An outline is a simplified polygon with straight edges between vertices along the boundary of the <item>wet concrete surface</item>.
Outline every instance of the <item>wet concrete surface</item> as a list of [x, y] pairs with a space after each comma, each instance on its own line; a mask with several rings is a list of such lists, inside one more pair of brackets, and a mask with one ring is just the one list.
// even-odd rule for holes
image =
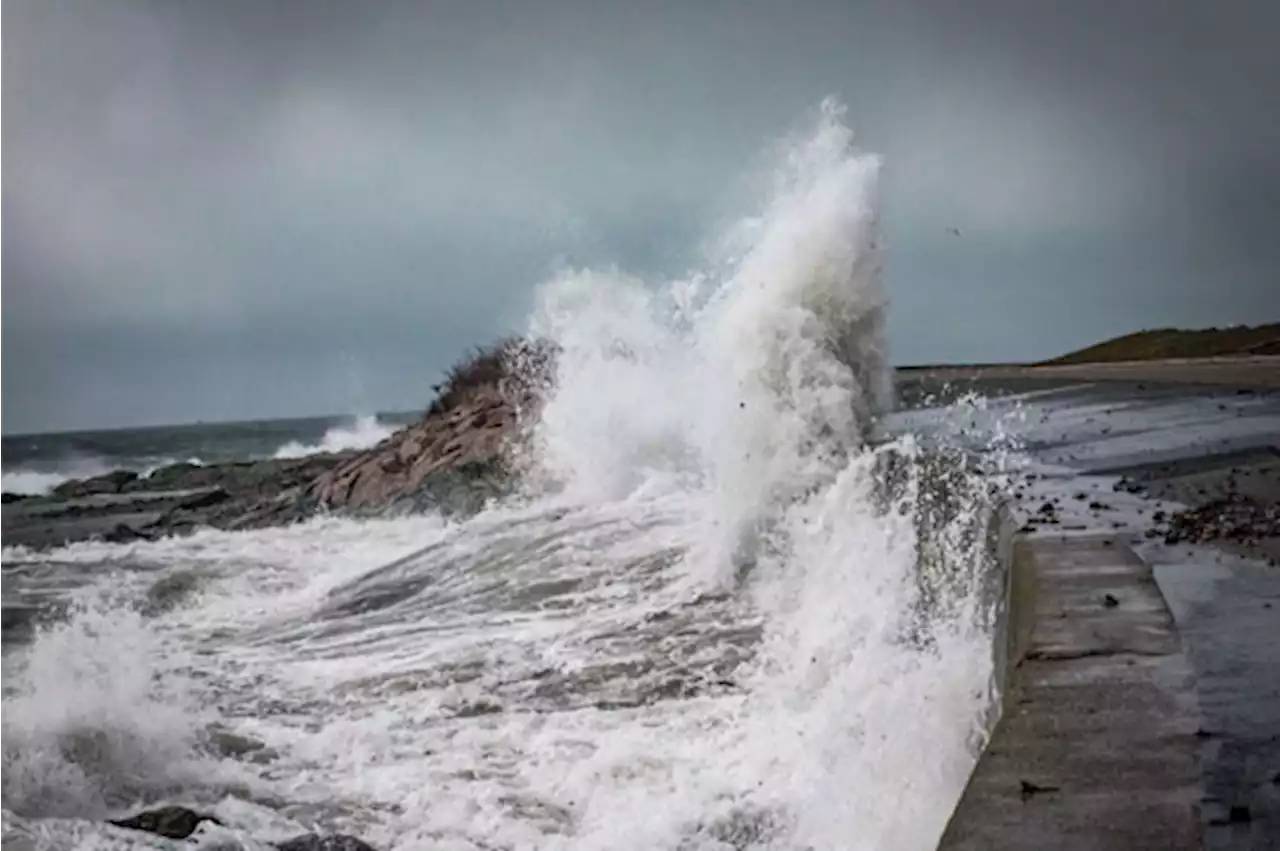
[[1017, 569], [1035, 572], [1034, 623], [1028, 644], [1009, 681], [1006, 708], [950, 822], [941, 849], [1169, 849], [1199, 848], [1203, 831], [1198, 809], [1200, 780], [1194, 684], [1173, 621], [1143, 561], [1114, 537], [1024, 540], [1015, 545]]
[[1280, 849], [1280, 570], [1243, 559], [1206, 558], [1189, 561], [1179, 552], [1170, 563], [1166, 547], [1148, 547], [1143, 556], [1154, 565], [1154, 576], [1175, 617], [1194, 676], [1201, 719], [1199, 742], [1203, 784], [1201, 806], [1208, 849]]
[[[1280, 553], [1275, 536], [1249, 542], [1163, 543], [1156, 517], [1236, 493], [1266, 505], [1280, 500], [1280, 393], [1223, 387], [1113, 382], [1027, 388], [1023, 381], [996, 406], [1022, 405], [1023, 447], [1033, 461], [1018, 485], [1017, 515], [1026, 521], [1047, 504], [1053, 508], [1027, 527], [1015, 545], [1036, 574], [1034, 639], [1009, 685], [1015, 691], [944, 837], [943, 848], [1280, 848], [1280, 569], [1266, 561]], [[1068, 601], [1082, 589], [1103, 601], [1092, 609]], [[1136, 611], [1165, 622], [1131, 623]]]

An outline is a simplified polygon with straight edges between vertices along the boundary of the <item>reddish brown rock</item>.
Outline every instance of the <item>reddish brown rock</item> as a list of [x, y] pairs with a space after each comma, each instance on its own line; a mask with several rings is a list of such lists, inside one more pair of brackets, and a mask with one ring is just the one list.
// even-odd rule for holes
[[542, 390], [550, 374], [551, 356], [549, 346], [509, 340], [492, 349], [481, 351], [453, 369], [434, 403], [420, 422], [402, 429], [373, 448], [356, 455], [321, 476], [306, 489], [305, 499], [325, 509], [360, 512], [394, 507], [432, 504], [441, 495], [435, 491], [463, 486], [472, 479], [503, 480], [522, 428], [533, 420]]

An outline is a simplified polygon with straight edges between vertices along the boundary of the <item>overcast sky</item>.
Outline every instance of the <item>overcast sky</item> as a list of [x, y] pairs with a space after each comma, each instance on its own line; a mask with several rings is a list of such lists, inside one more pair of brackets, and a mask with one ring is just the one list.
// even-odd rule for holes
[[565, 258], [658, 276], [686, 271], [766, 149], [831, 94], [842, 98], [862, 145], [884, 156], [892, 353], [896, 362], [1035, 359], [1143, 326], [1226, 324], [1280, 319], [1280, 3], [1188, 0], [967, 0], [843, 2], [347, 2], [343, 0], [5, 0], [3, 7], [3, 422], [4, 432], [421, 407], [441, 369], [465, 348], [524, 325], [534, 286]]

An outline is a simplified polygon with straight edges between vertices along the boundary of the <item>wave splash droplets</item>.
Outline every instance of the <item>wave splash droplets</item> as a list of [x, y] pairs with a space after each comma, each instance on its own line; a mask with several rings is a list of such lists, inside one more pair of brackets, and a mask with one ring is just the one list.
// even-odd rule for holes
[[[611, 823], [576, 847], [663, 847], [683, 831], [700, 830], [704, 841], [745, 829], [764, 847], [865, 848], [931, 846], [967, 774], [974, 723], [986, 704], [989, 652], [978, 599], [982, 543], [974, 536], [949, 558], [961, 575], [952, 580], [951, 621], [927, 623], [922, 643], [906, 639], [921, 604], [915, 510], [884, 511], [878, 473], [890, 456], [911, 466], [917, 453], [909, 441], [867, 451], [869, 428], [891, 400], [875, 207], [878, 160], [855, 150], [839, 106], [828, 100], [813, 134], [788, 151], [763, 215], [743, 222], [734, 238], [745, 249], [722, 272], [655, 288], [616, 272], [572, 271], [544, 286], [532, 330], [561, 346], [557, 381], [536, 436], [545, 479], [578, 500], [652, 500], [673, 493], [689, 500], [700, 534], [682, 563], [691, 584], [721, 589], [742, 581], [763, 623], [762, 647], [749, 678], [749, 698], [720, 734], [688, 745], [697, 758], [673, 760], [668, 787], [658, 790], [609, 781], [618, 771], [604, 763], [580, 791]], [[969, 523], [986, 508], [974, 503], [960, 522]]]
[[160, 795], [192, 783], [201, 775], [192, 754], [196, 730], [191, 711], [180, 707], [188, 702], [175, 695], [157, 696], [152, 679], [157, 643], [139, 613], [87, 598], [81, 601], [68, 621], [43, 631], [24, 660], [24, 692], [6, 699], [3, 721], [3, 797], [6, 811], [44, 816], [101, 817], [115, 807], [129, 804], [139, 798]]
[[[124, 619], [121, 659], [149, 654], [131, 630], [164, 630], [169, 677], [199, 666], [199, 706], [242, 723], [279, 753], [270, 774], [273, 795], [343, 824], [356, 811], [358, 832], [378, 848], [715, 849], [904, 849], [933, 848], [972, 763], [972, 739], [988, 703], [992, 659], [983, 602], [985, 486], [950, 487], [966, 496], [943, 513], [930, 509], [930, 459], [908, 438], [871, 447], [876, 418], [891, 402], [875, 209], [879, 161], [855, 150], [838, 104], [826, 102], [812, 131], [787, 148], [762, 211], [736, 226], [711, 271], [657, 287], [614, 270], [567, 272], [542, 287], [530, 331], [558, 345], [557, 374], [529, 444], [526, 487], [520, 498], [448, 525], [422, 518], [362, 523], [332, 518], [303, 527], [130, 545], [128, 557], [180, 569], [217, 564], [198, 598], [149, 625]], [[62, 685], [40, 685], [67, 657], [54, 630], [33, 646], [23, 713], [5, 712], [5, 807], [41, 792], [36, 770], [10, 778], [10, 739], [56, 745], [66, 724], [38, 721], [37, 701], [55, 697]], [[156, 727], [160, 753], [187, 740], [181, 718]], [[87, 545], [61, 556], [83, 562], [123, 552]], [[182, 706], [139, 681], [124, 691]], [[115, 706], [122, 700], [110, 689], [83, 699]]]
[[544, 287], [531, 330], [561, 346], [557, 387], [545, 406], [537, 438], [543, 474], [581, 499], [619, 499], [640, 489], [674, 485], [707, 492], [708, 521], [718, 527], [731, 551], [762, 514], [826, 481], [860, 448], [875, 415], [890, 405], [891, 389], [883, 327], [885, 297], [880, 279], [875, 204], [879, 160], [855, 150], [840, 106], [827, 100], [815, 132], [788, 152], [762, 215], [742, 221], [733, 236], [742, 253], [723, 262], [725, 270], [655, 289], [622, 274], [585, 271], [565, 274]]
[[379, 421], [376, 416], [362, 415], [349, 425], [335, 426], [328, 429], [317, 444], [305, 444], [299, 441], [291, 441], [278, 448], [272, 457], [276, 459], [300, 458], [321, 453], [334, 453], [371, 448], [394, 433], [394, 428]]

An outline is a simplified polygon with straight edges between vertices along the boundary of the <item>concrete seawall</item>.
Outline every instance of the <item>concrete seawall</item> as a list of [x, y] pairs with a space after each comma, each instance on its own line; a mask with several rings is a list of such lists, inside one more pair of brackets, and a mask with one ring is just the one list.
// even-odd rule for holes
[[997, 677], [1003, 684], [999, 718], [941, 840], [941, 849], [1174, 849], [1203, 847], [1197, 736], [1199, 715], [1189, 669], [1172, 616], [1147, 566], [1122, 540], [1106, 535], [1065, 539], [1039, 538], [1014, 532], [1009, 517], [1004, 517], [997, 545], [1003, 570], [1003, 601], [994, 648]]
[[1009, 686], [1012, 674], [1026, 653], [1034, 624], [1034, 601], [1036, 592], [1035, 571], [1025, 563], [1029, 550], [1019, 544], [1018, 521], [1007, 505], [1002, 505], [997, 512], [995, 550], [996, 560], [1001, 570], [999, 611], [993, 648], [995, 677], [999, 686], [1000, 702], [994, 706], [988, 729], [990, 733], [1008, 710], [1010, 698], [1013, 693]]
[[988, 740], [943, 834], [940, 848], [1024, 849], [1201, 848], [1216, 851], [1280, 849], [1280, 568], [1280, 536], [1274, 523], [1280, 499], [1280, 392], [1280, 358], [1090, 366], [918, 370], [911, 390], [920, 407], [895, 414], [895, 429], [950, 439], [947, 402], [958, 394], [929, 381], [972, 378], [989, 406], [968, 411], [976, 445], [1011, 431], [1020, 443], [1017, 472], [995, 542], [1000, 568], [989, 589], [1002, 604], [992, 653], [1001, 696], [988, 714]]

